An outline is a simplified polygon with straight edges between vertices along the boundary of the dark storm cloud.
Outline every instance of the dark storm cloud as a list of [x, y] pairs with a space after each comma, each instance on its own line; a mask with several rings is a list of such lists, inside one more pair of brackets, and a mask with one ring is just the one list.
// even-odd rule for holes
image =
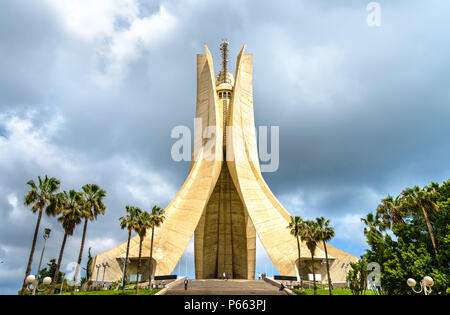
[[[447, 137], [450, 132], [449, 60], [450, 44], [444, 38], [449, 25], [446, 15], [450, 5], [435, 1], [421, 3], [380, 1], [382, 11], [381, 28], [367, 27], [366, 1], [285, 1], [231, 2], [207, 1], [99, 1], [84, 8], [88, 18], [77, 20], [57, 1], [1, 1], [0, 9], [0, 151], [0, 185], [0, 258], [6, 261], [0, 267], [0, 293], [16, 291], [24, 270], [35, 218], [22, 204], [26, 181], [44, 174], [61, 178], [64, 189], [77, 188], [86, 183], [97, 182], [108, 191], [108, 214], [89, 227], [88, 238], [95, 254], [123, 241], [126, 237], [116, 223], [127, 203], [149, 208], [154, 202], [165, 207], [186, 178], [189, 164], [172, 162], [170, 130], [177, 125], [193, 126], [196, 94], [196, 54], [203, 53], [203, 43], [213, 52], [216, 72], [220, 63], [218, 45], [223, 37], [231, 42], [231, 68], [234, 72], [236, 57], [243, 44], [247, 43], [247, 53], [254, 53], [254, 87], [256, 124], [280, 126], [280, 167], [277, 172], [264, 174], [269, 185], [290, 212], [308, 217], [330, 216], [337, 227], [337, 237], [346, 242], [344, 249], [361, 254], [361, 243], [352, 243], [356, 232], [360, 234], [359, 217], [375, 207], [380, 198], [389, 193], [398, 193], [403, 187], [448, 178], [450, 154]], [[46, 259], [56, 257], [62, 233], [54, 219], [46, 218], [43, 223], [54, 230]], [[80, 234], [78, 230], [68, 248], [65, 262], [75, 260]], [[136, 13], [125, 4], [138, 4]]]

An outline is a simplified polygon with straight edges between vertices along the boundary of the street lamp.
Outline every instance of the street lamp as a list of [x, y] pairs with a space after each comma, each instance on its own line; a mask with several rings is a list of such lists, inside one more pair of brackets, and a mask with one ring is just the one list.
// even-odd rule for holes
[[35, 276], [34, 275], [30, 275], [28, 276], [27, 276], [26, 280], [26, 284], [28, 285], [33, 284], [35, 280]]
[[35, 281], [38, 283], [35, 283], [33, 290], [32, 295], [35, 295], [36, 289], [38, 288], [39, 282], [39, 275], [41, 267], [43, 257], [46, 245], [46, 242], [50, 235], [51, 229], [47, 228], [44, 230], [44, 234], [43, 236], [44, 240], [44, 244], [42, 250], [40, 260], [38, 267], [37, 275]]
[[103, 264], [100, 264], [96, 265], [97, 270], [96, 279], [96, 289], [98, 286], [98, 281], [99, 271], [102, 265]]
[[103, 274], [102, 285], [102, 289], [104, 286], [104, 280], [107, 266], [108, 267], [110, 267], [108, 263], [106, 262], [107, 263], [102, 263], [103, 268], [104, 268]]
[[126, 264], [129, 264], [130, 263], [130, 259], [121, 258], [121, 259], [123, 266], [123, 270], [122, 285], [122, 289], [125, 285], [125, 270]]
[[[37, 289], [38, 292], [42, 292], [46, 290], [39, 290], [38, 287], [39, 283], [37, 279], [34, 275], [29, 275], [26, 279], [26, 284], [28, 289], [33, 292], [33, 296], [35, 293]], [[49, 277], [45, 277], [43, 280], [43, 284], [47, 286], [51, 284], [52, 283], [52, 279]]]
[[423, 291], [425, 295], [429, 295], [432, 291], [432, 286], [434, 285], [434, 281], [431, 277], [427, 276], [425, 276], [420, 283], [421, 288], [420, 291], [417, 291], [413, 288], [416, 286], [416, 282], [414, 279], [410, 278], [407, 280], [407, 284], [413, 291], [414, 292], [419, 294]]

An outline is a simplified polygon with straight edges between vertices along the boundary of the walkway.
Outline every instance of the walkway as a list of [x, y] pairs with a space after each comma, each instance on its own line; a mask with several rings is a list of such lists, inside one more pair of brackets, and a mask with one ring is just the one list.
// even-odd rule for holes
[[189, 280], [188, 290], [184, 291], [184, 283], [180, 283], [167, 291], [166, 295], [287, 295], [287, 293], [281, 291], [276, 287], [262, 280]]

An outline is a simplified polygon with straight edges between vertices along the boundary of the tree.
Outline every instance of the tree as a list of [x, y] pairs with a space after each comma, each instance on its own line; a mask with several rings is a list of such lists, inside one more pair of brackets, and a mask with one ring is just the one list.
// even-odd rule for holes
[[38, 179], [38, 185], [31, 179], [27, 184], [32, 188], [25, 197], [24, 204], [27, 206], [32, 206], [31, 210], [34, 213], [38, 212], [38, 216], [29, 257], [21, 292], [22, 296], [25, 292], [26, 286], [26, 279], [30, 273], [38, 234], [43, 211], [49, 216], [56, 216], [55, 195], [60, 186], [60, 181], [55, 178], [48, 178], [46, 175], [43, 181], [40, 176]]
[[326, 260], [326, 265], [328, 281], [329, 290], [329, 294], [332, 295], [332, 283], [330, 275], [327, 248], [326, 242], [328, 242], [332, 239], [334, 238], [335, 234], [334, 228], [330, 227], [330, 220], [327, 220], [323, 217], [321, 217], [316, 219], [317, 223], [319, 238], [322, 240], [324, 248]]
[[151, 226], [150, 219], [151, 215], [147, 212], [139, 209], [139, 213], [137, 216], [137, 221], [135, 226], [135, 230], [136, 232], [139, 236], [139, 250], [138, 263], [137, 270], [136, 291], [136, 295], [140, 294], [139, 293], [139, 277], [141, 266], [141, 260], [142, 246], [143, 240], [146, 235], [147, 231], [150, 227]]
[[61, 215], [58, 219], [62, 226], [64, 230], [64, 234], [63, 241], [61, 247], [58, 261], [57, 266], [53, 280], [52, 284], [52, 288], [50, 294], [54, 295], [57, 281], [65, 247], [66, 241], [68, 236], [72, 236], [76, 226], [81, 224], [82, 220], [84, 216], [84, 212], [83, 205], [85, 201], [82, 194], [74, 190], [70, 190], [69, 192], [65, 191], [58, 196], [58, 202], [61, 213]]
[[353, 295], [364, 295], [367, 288], [367, 284], [368, 270], [367, 272], [368, 263], [366, 259], [363, 257], [356, 262], [350, 262], [351, 269], [347, 275], [347, 281], [349, 284], [349, 288], [352, 292]]
[[380, 215], [371, 213], [367, 214], [366, 218], [361, 218], [361, 221], [365, 223], [365, 225], [369, 228], [364, 228], [364, 233], [366, 236], [370, 232], [375, 233], [381, 236], [382, 232], [381, 231], [385, 230], [385, 227], [381, 219], [380, 220]]
[[401, 196], [393, 197], [389, 195], [383, 199], [377, 209], [376, 213], [380, 216], [383, 221], [383, 226], [390, 229], [393, 224], [404, 224], [404, 218], [407, 214], [406, 208], [402, 200]]
[[291, 220], [287, 228], [290, 229], [290, 233], [296, 238], [298, 251], [298, 270], [300, 277], [300, 287], [302, 290], [303, 286], [303, 277], [301, 271], [301, 239], [303, 231], [305, 227], [305, 225], [303, 219], [299, 216], [292, 217], [291, 215], [290, 220]]
[[427, 189], [423, 189], [417, 185], [413, 188], [408, 188], [403, 191], [402, 194], [404, 196], [406, 204], [414, 210], [421, 212], [426, 223], [428, 231], [436, 258], [439, 262], [438, 252], [432, 226], [429, 217], [429, 212], [435, 211], [439, 211], [439, 208], [435, 201], [437, 196], [437, 193], [434, 185], [432, 185], [427, 187]]
[[[56, 260], [57, 259], [51, 259], [47, 265], [49, 267], [46, 267], [40, 270], [39, 275], [39, 282], [42, 282], [45, 277], [53, 277], [55, 273], [57, 265]], [[62, 282], [63, 276], [64, 278], [65, 273], [60, 272], [58, 277], [57, 282]]]
[[72, 288], [71, 295], [74, 295], [76, 286], [83, 253], [88, 222], [93, 221], [97, 219], [98, 215], [104, 215], [106, 208], [102, 200], [106, 197], [106, 191], [102, 189], [98, 185], [94, 184], [89, 184], [82, 187], [84, 197], [83, 212], [84, 224], [82, 238], [80, 248], [79, 255], [74, 277], [74, 284]]
[[317, 287], [315, 273], [314, 259], [315, 251], [317, 247], [317, 244], [320, 240], [320, 236], [319, 229], [317, 223], [318, 222], [310, 221], [306, 221], [305, 224], [305, 229], [303, 230], [302, 237], [306, 242], [306, 244], [311, 254], [312, 264], [312, 268], [314, 288], [314, 295], [317, 295]]
[[[389, 220], [387, 227], [388, 233], [380, 233], [378, 228], [366, 228], [366, 237], [369, 248], [363, 258], [371, 262], [375, 262], [380, 265], [381, 293], [390, 295], [397, 294], [405, 295], [414, 294], [406, 284], [407, 278], [413, 278], [419, 281], [425, 276], [430, 276], [434, 279], [433, 294], [448, 294], [447, 289], [450, 285], [450, 269], [448, 264], [450, 256], [450, 180], [440, 185], [433, 183], [420, 189], [426, 192], [433, 192], [432, 201], [437, 205], [439, 212], [431, 205], [424, 207], [430, 209], [427, 213], [429, 224], [426, 222], [423, 212], [419, 205], [412, 202], [412, 195], [417, 194], [418, 188], [413, 189], [416, 193], [406, 188], [400, 196], [392, 199], [400, 199], [402, 204], [402, 221], [393, 220], [390, 216], [383, 218]], [[437, 257], [429, 232], [429, 225], [431, 224], [438, 253]], [[366, 221], [373, 227], [373, 220]]]
[[[435, 231], [436, 237], [436, 241], [440, 249], [437, 261], [444, 262], [450, 262], [450, 180], [445, 182], [438, 188], [439, 198], [437, 201], [438, 206], [440, 210], [432, 215], [433, 224]], [[446, 267], [444, 263], [442, 267]], [[450, 282], [448, 286], [450, 289]]]
[[[399, 294], [404, 295], [413, 293], [406, 284], [407, 278], [413, 278], [419, 281], [426, 276], [430, 276], [434, 279], [433, 294], [445, 294], [447, 289], [450, 285], [450, 271], [448, 266], [441, 266], [438, 264], [431, 244], [426, 225], [421, 214], [413, 212], [404, 225], [396, 224], [393, 227], [392, 232], [395, 236], [395, 238], [386, 233], [383, 238], [370, 240], [371, 248], [367, 253], [367, 260], [379, 263], [381, 267], [381, 281], [383, 289], [387, 294]], [[449, 208], [442, 207], [434, 221], [436, 227], [435, 231], [436, 239], [441, 241], [441, 250], [439, 254], [442, 258], [444, 252], [450, 253], [450, 214]], [[446, 255], [447, 262], [450, 261]], [[378, 250], [378, 248], [383, 248], [383, 250]]]
[[159, 227], [164, 221], [165, 220], [164, 209], [160, 208], [161, 207], [154, 205], [156, 206], [153, 206], [150, 218], [150, 225], [152, 230], [151, 239], [149, 267], [150, 268], [149, 277], [149, 287], [151, 288], [152, 279], [153, 267], [153, 251], [154, 231], [155, 227]]
[[[377, 253], [375, 255], [381, 259], [385, 259], [386, 253], [386, 247], [384, 243], [384, 240], [386, 236], [384, 232], [393, 224], [387, 221], [388, 217], [385, 216], [383, 220], [381, 218], [379, 213], [375, 214], [369, 213], [365, 219], [361, 219], [366, 225], [369, 228], [364, 228], [364, 233], [367, 239], [367, 243], [371, 246], [373, 253]], [[377, 285], [376, 286], [378, 290], [379, 294], [382, 294], [381, 286]], [[381, 266], [381, 262], [369, 258], [368, 260], [372, 262], [378, 262]], [[394, 226], [398, 224], [396, 223]], [[379, 231], [382, 230], [383, 232]]]
[[[125, 278], [126, 279], [128, 263], [129, 255], [129, 251], [131, 235], [132, 231], [136, 230], [138, 221], [137, 220], [140, 214], [140, 209], [130, 206], [126, 206], [126, 211], [127, 215], [123, 217], [119, 218], [120, 226], [122, 230], [126, 229], [128, 232], [128, 237], [126, 255], [124, 265], [124, 285], [126, 282]], [[122, 294], [126, 295], [125, 294], [125, 284], [122, 289]]]

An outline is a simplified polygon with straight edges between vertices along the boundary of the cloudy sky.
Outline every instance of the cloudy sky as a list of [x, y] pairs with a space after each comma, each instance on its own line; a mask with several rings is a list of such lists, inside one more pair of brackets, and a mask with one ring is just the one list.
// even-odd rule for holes
[[[397, 194], [404, 187], [449, 179], [450, 170], [450, 88], [450, 41], [448, 37], [450, 4], [445, 1], [381, 1], [381, 26], [373, 28], [367, 24], [367, 1], [269, 1], [59, 0], [2, 0], [0, 4], [0, 262], [0, 294], [17, 292], [24, 274], [36, 217], [23, 204], [27, 181], [46, 174], [61, 179], [63, 189], [79, 188], [86, 183], [97, 183], [107, 190], [107, 214], [88, 228], [88, 245], [96, 254], [127, 240], [117, 223], [127, 204], [148, 208], [154, 204], [167, 205], [185, 180], [190, 164], [171, 160], [171, 129], [178, 125], [193, 126], [196, 95], [196, 54], [203, 53], [203, 44], [207, 44], [215, 56], [216, 72], [219, 68], [219, 45], [222, 38], [230, 40], [233, 72], [236, 55], [244, 43], [254, 55], [255, 124], [280, 126], [280, 166], [277, 172], [263, 174], [269, 185], [290, 213], [308, 218], [329, 217], [336, 229], [335, 245], [358, 256], [365, 250], [360, 217], [375, 209], [380, 199], [390, 193]], [[41, 226], [53, 228], [44, 262], [57, 256], [63, 232], [53, 218], [44, 218]], [[68, 242], [64, 265], [76, 259], [81, 229]], [[259, 245], [257, 271], [263, 272], [266, 264], [265, 255]], [[42, 244], [40, 237], [33, 267], [35, 273]]]

